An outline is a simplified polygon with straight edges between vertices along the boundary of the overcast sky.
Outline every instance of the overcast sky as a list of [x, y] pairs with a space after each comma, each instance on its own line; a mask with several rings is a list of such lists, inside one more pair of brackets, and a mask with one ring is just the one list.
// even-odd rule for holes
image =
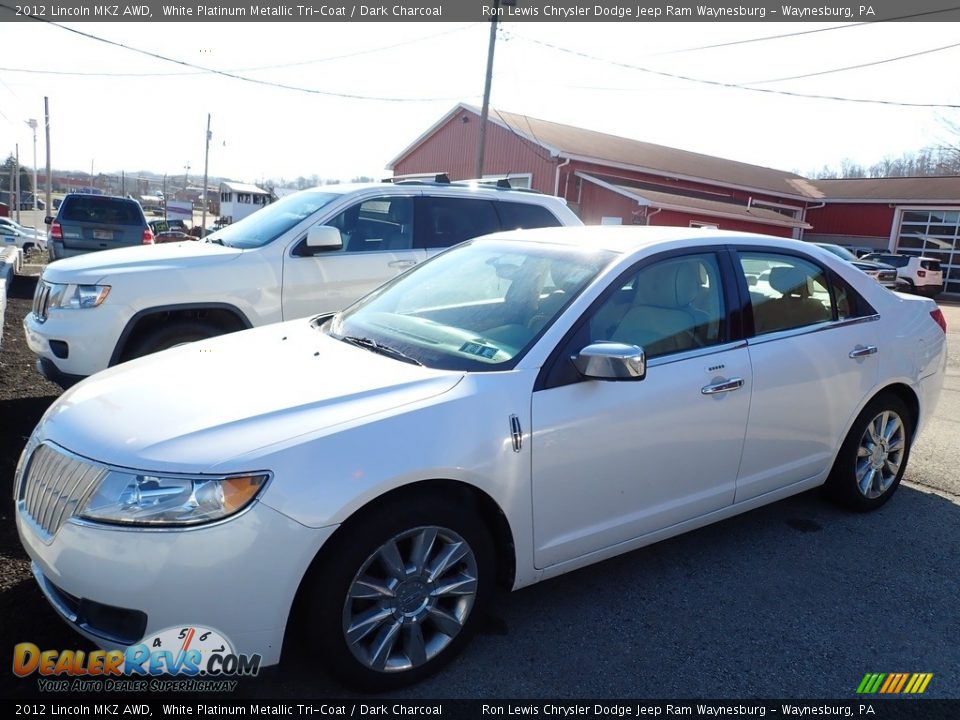
[[[32, 135], [24, 120], [38, 118], [38, 165], [44, 166], [43, 97], [50, 97], [53, 167], [98, 173], [145, 170], [181, 176], [189, 163], [192, 178], [203, 174], [205, 117], [212, 113], [211, 174], [252, 182], [267, 178], [382, 176], [388, 162], [459, 101], [481, 104], [489, 24], [313, 23], [81, 23], [62, 27], [41, 23], [0, 23], [0, 152], [5, 157], [19, 142], [21, 163], [32, 166]], [[498, 39], [491, 105], [496, 108], [632, 138], [786, 170], [810, 171], [848, 158], [865, 165], [945, 140], [943, 117], [960, 120], [960, 111], [804, 98], [755, 92], [652, 74], [639, 68], [708, 81], [799, 93], [898, 102], [960, 105], [956, 71], [960, 64], [960, 47], [803, 79], [781, 79], [892, 59], [960, 43], [959, 23], [885, 23], [859, 26], [803, 23], [556, 23], [506, 23]], [[135, 49], [261, 81], [299, 87], [313, 92], [256, 84], [200, 70], [79, 35], [73, 29]], [[707, 46], [801, 32], [806, 34], [711, 48]]]

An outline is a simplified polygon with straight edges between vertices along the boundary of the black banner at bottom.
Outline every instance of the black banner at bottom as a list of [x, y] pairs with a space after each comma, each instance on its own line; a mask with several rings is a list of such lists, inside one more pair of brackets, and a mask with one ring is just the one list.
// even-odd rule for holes
[[75, 695], [25, 701], [5, 700], [6, 714], [20, 717], [33, 716], [46, 718], [76, 716], [86, 716], [100, 718], [142, 716], [153, 718], [235, 716], [244, 717], [313, 717], [390, 718], [429, 717], [480, 719], [501, 717], [515, 720], [526, 717], [568, 720], [574, 718], [858, 718], [881, 720], [954, 720], [960, 717], [960, 700], [878, 700], [873, 698], [850, 700], [561, 700], [403, 700], [381, 698], [316, 700], [197, 699], [185, 686], [182, 695], [166, 694], [162, 698], [98, 693], [97, 697], [79, 698]]

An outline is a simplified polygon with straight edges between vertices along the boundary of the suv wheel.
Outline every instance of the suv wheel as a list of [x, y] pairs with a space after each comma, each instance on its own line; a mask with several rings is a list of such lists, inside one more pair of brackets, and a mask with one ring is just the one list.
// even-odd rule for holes
[[210, 338], [223, 334], [223, 330], [211, 324], [197, 321], [180, 321], [171, 324], [167, 324], [154, 329], [131, 345], [128, 352], [124, 353], [124, 359], [128, 360], [193, 342]]

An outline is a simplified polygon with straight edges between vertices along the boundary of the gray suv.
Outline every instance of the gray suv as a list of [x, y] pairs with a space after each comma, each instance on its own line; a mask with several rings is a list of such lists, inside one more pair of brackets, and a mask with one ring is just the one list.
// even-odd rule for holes
[[154, 234], [147, 222], [141, 207], [137, 201], [122, 197], [76, 193], [66, 195], [55, 218], [47, 216], [46, 221], [50, 226], [48, 248], [50, 261], [96, 251], [154, 243]]

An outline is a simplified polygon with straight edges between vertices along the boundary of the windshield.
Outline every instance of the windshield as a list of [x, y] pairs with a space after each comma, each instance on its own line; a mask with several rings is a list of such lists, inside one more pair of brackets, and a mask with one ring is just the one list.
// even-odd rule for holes
[[845, 260], [850, 261], [856, 261], [858, 258], [850, 251], [840, 246], [831, 244], [819, 244], [820, 247]]
[[207, 242], [215, 242], [231, 247], [246, 249], [261, 247], [271, 242], [320, 209], [342, 196], [336, 193], [307, 190], [295, 193], [266, 206], [237, 222], [229, 225], [206, 237]]
[[323, 326], [331, 336], [378, 352], [439, 369], [484, 371], [507, 369], [526, 352], [567, 305], [594, 279], [599, 271], [612, 259], [613, 253], [594, 249], [552, 246], [501, 240], [466, 243], [442, 254], [379, 289]]

